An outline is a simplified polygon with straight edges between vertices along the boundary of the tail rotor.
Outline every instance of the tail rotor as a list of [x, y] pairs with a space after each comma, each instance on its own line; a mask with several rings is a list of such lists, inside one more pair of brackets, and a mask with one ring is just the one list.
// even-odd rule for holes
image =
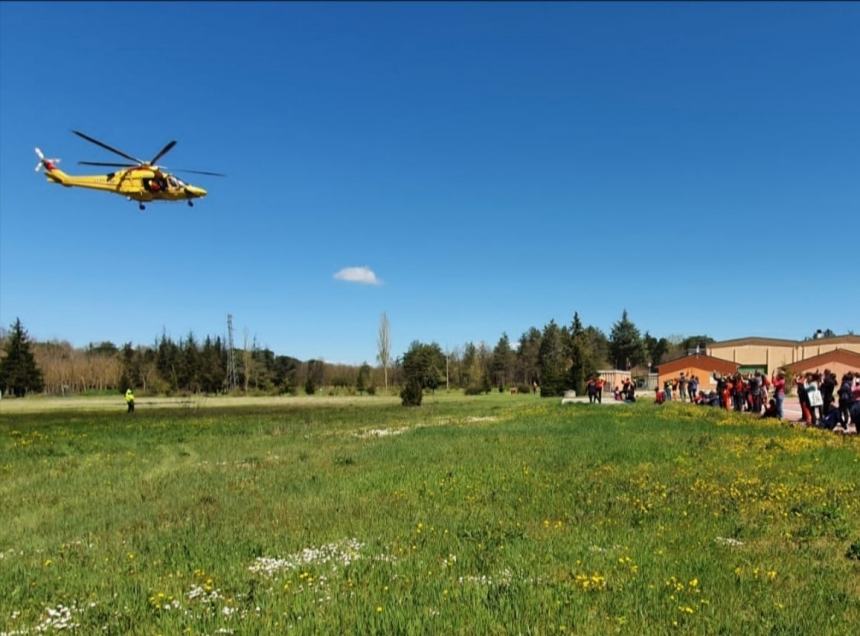
[[46, 171], [52, 170], [56, 164], [60, 163], [61, 160], [58, 158], [46, 158], [40, 148], [36, 147], [35, 152], [40, 162], [35, 166], [35, 172], [39, 172], [42, 167], [44, 167]]

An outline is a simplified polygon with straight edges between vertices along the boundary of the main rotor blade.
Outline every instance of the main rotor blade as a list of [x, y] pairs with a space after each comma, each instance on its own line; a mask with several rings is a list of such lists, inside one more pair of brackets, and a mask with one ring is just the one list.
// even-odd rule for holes
[[97, 166], [114, 167], [125, 167], [129, 168], [138, 167], [138, 164], [124, 164], [105, 162], [99, 162], [79, 161], [78, 164], [81, 165]]
[[171, 172], [182, 172], [196, 174], [214, 176], [222, 177], [226, 177], [226, 174], [206, 171], [202, 171], [186, 169], [171, 169]]
[[178, 143], [174, 140], [167, 143], [163, 149], [149, 162], [151, 165], [155, 165], [158, 160], [166, 154]]
[[73, 133], [86, 140], [107, 150], [125, 158], [138, 164], [144, 164], [145, 162], [108, 145], [81, 132], [80, 131], [72, 130]]

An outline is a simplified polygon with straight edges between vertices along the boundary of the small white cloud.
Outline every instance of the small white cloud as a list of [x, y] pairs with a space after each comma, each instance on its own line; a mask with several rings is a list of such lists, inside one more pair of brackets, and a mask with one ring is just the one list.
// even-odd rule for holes
[[334, 279], [361, 284], [370, 285], [380, 285], [382, 282], [369, 267], [362, 266], [360, 267], [346, 267], [334, 274]]

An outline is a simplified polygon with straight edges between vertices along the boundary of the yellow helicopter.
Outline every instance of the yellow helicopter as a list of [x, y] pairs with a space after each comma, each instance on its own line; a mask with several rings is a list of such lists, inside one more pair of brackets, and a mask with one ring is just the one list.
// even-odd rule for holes
[[[143, 161], [83, 133], [73, 130], [74, 134], [88, 141], [135, 163], [116, 163], [79, 161], [80, 165], [112, 167], [120, 169], [103, 175], [70, 175], [55, 167], [61, 160], [46, 158], [39, 148], [34, 148], [39, 161], [36, 167], [36, 172], [44, 168], [47, 180], [69, 187], [81, 187], [114, 193], [138, 201], [140, 211], [145, 209], [144, 203], [157, 200], [172, 201], [185, 200], [189, 206], [193, 206], [193, 199], [204, 197], [208, 193], [205, 189], [186, 183], [155, 163], [176, 145], [176, 141], [170, 141], [149, 161]], [[220, 173], [192, 170], [178, 170], [181, 172], [222, 177], [226, 175]]]

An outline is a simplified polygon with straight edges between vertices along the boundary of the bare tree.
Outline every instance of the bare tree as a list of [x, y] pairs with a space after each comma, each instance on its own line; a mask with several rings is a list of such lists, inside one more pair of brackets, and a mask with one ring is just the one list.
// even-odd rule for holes
[[383, 368], [384, 374], [384, 383], [386, 394], [388, 390], [388, 369], [390, 362], [390, 325], [387, 315], [384, 311], [380, 318], [377, 343], [378, 349], [378, 353], [377, 357]]

